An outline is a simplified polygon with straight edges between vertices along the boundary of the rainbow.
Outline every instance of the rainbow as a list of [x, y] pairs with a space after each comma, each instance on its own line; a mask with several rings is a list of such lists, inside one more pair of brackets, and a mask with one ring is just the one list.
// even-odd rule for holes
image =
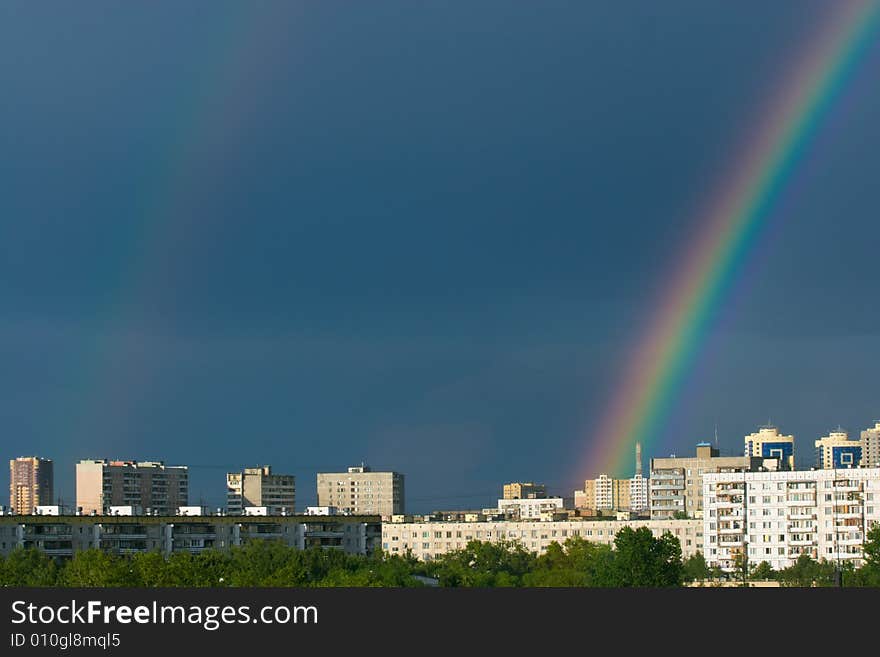
[[647, 329], [634, 350], [608, 403], [591, 433], [591, 441], [582, 475], [593, 476], [604, 473], [621, 477], [630, 470], [636, 441], [647, 451], [659, 435], [712, 322], [743, 263], [771, 215], [774, 205], [819, 129], [820, 123], [870, 46], [880, 26], [880, 2], [871, 0], [836, 4], [831, 19], [792, 68], [785, 84], [746, 145], [710, 201], [707, 211], [700, 214], [695, 238], [688, 244], [647, 325]]

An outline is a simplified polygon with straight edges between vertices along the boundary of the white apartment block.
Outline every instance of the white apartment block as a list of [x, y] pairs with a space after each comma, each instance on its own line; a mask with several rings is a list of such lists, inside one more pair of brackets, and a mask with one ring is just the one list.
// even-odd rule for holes
[[800, 554], [805, 553], [816, 559], [850, 561], [857, 567], [862, 566], [862, 547], [867, 531], [880, 520], [880, 467], [797, 471], [709, 473], [703, 475], [704, 514], [703, 551], [708, 564], [730, 571], [735, 570], [737, 558], [745, 552], [751, 566], [766, 560], [774, 569], [786, 568], [794, 564]]
[[564, 508], [563, 498], [550, 498], [502, 499], [498, 499], [498, 511], [503, 514], [512, 513], [522, 520], [531, 519], [533, 520], [540, 519], [544, 513], [558, 511]]
[[617, 532], [624, 527], [648, 527], [657, 538], [667, 531], [678, 538], [681, 544], [683, 558], [687, 558], [701, 550], [703, 542], [703, 523], [699, 520], [644, 520], [617, 521], [609, 520], [602, 521], [580, 520], [535, 522], [531, 521], [438, 522], [382, 523], [382, 544], [384, 552], [401, 555], [409, 551], [420, 560], [430, 560], [451, 551], [464, 548], [469, 540], [490, 541], [518, 541], [529, 551], [542, 554], [552, 542], [563, 544], [568, 538], [578, 536], [586, 540], [612, 545]]

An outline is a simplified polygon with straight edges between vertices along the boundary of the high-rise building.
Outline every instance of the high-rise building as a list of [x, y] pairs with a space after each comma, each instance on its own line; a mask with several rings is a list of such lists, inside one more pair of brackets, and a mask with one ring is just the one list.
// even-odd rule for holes
[[547, 497], [546, 486], [543, 484], [538, 484], [530, 482], [513, 482], [503, 485], [503, 499], [507, 500], [516, 499], [542, 499]]
[[794, 435], [785, 436], [781, 434], [778, 428], [769, 424], [759, 428], [758, 432], [747, 435], [744, 439], [745, 446], [744, 455], [748, 457], [775, 458], [779, 461], [778, 469], [785, 470], [795, 470], [794, 455]]
[[845, 430], [838, 429], [815, 441], [817, 467], [821, 469], [847, 468], [858, 467], [862, 462], [863, 452], [861, 440], [851, 440]]
[[720, 451], [707, 442], [697, 444], [695, 457], [667, 457], [651, 459], [650, 492], [650, 513], [652, 519], [674, 518], [676, 514], [694, 518], [702, 518], [703, 510], [702, 479], [705, 473], [730, 472], [739, 472], [759, 469], [764, 461], [761, 457], [749, 456], [720, 456]]
[[718, 566], [727, 571], [737, 571], [745, 558], [749, 567], [765, 561], [776, 570], [792, 566], [802, 554], [839, 563], [850, 563], [857, 568], [863, 564], [866, 533], [880, 521], [880, 469], [876, 468], [843, 469], [705, 474], [704, 481], [705, 504], [703, 553], [710, 566]]
[[141, 507], [142, 511], [160, 515], [174, 515], [179, 507], [188, 505], [188, 468], [184, 466], [165, 466], [163, 462], [148, 462], [97, 460], [83, 460], [76, 464], [76, 491], [77, 505], [84, 514], [97, 513], [106, 514], [111, 506], [124, 506]]
[[54, 494], [53, 469], [53, 460], [36, 457], [20, 457], [10, 460], [10, 506], [18, 513], [23, 515], [32, 514], [36, 506], [51, 505]]
[[603, 474], [594, 479], [585, 480], [583, 490], [575, 490], [574, 495], [574, 504], [576, 508], [611, 512], [620, 511], [645, 512], [648, 508], [648, 481], [639, 474], [630, 479], [615, 479]]
[[362, 463], [360, 466], [350, 467], [346, 473], [317, 473], [317, 486], [318, 506], [333, 506], [346, 513], [357, 515], [375, 515], [388, 516], [405, 513], [404, 475], [396, 472], [376, 472]]
[[295, 506], [295, 477], [291, 475], [273, 474], [269, 465], [261, 467], [247, 468], [240, 472], [226, 474], [227, 491], [227, 510], [229, 514], [236, 515], [244, 513], [245, 507], [266, 507], [268, 515], [293, 515]]
[[874, 424], [875, 426], [861, 431], [862, 453], [862, 465], [866, 467], [880, 467], [880, 420]]

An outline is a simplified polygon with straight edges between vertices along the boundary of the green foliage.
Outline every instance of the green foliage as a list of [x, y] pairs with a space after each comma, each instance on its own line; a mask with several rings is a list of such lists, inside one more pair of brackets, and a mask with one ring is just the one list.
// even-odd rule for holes
[[483, 587], [516, 586], [522, 585], [522, 577], [535, 568], [535, 556], [524, 548], [521, 543], [512, 541], [486, 542], [471, 540], [465, 548], [446, 553], [435, 560], [430, 569], [433, 575], [439, 579], [441, 587]]
[[60, 585], [72, 587], [118, 587], [135, 586], [137, 582], [131, 560], [115, 556], [95, 548], [78, 552], [63, 568], [60, 580]]
[[655, 538], [651, 530], [646, 527], [633, 528], [624, 526], [614, 538], [614, 557], [612, 561], [613, 586], [681, 586], [684, 581], [684, 569], [681, 562], [681, 545], [676, 537], [666, 531], [660, 538]]
[[675, 511], [673, 514], [673, 519], [680, 520], [685, 520], [689, 518], [688, 514], [686, 512], [682, 511]]
[[683, 562], [683, 566], [684, 580], [688, 582], [708, 580], [712, 574], [702, 553], [699, 551]]
[[776, 579], [777, 574], [776, 572], [767, 561], [762, 561], [752, 570], [749, 576], [750, 580], [771, 580]]
[[49, 587], [58, 585], [58, 568], [55, 562], [41, 550], [17, 548], [4, 560], [0, 557], [0, 586], [21, 587]]
[[[783, 586], [792, 587], [833, 586], [838, 584], [837, 564], [824, 560], [816, 561], [807, 554], [800, 554], [794, 565], [779, 571], [777, 577]], [[852, 566], [847, 563], [846, 569], [852, 571]]]

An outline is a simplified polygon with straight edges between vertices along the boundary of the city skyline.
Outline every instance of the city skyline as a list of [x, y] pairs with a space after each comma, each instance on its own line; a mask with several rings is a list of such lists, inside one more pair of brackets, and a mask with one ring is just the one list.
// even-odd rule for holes
[[[599, 438], [590, 434], [650, 316], [650, 300], [661, 296], [695, 226], [695, 214], [798, 56], [841, 2], [741, 3], [727, 6], [684, 0], [664, 8], [483, 3], [465, 7], [310, 8], [270, 2], [261, 10], [218, 1], [209, 14], [183, 6], [170, 23], [162, 4], [119, 10], [85, 6], [63, 20], [48, 8], [0, 8], [0, 72], [9, 102], [0, 107], [4, 192], [0, 197], [0, 424], [8, 458], [37, 453], [55, 461], [55, 494], [73, 500], [74, 463], [83, 458], [120, 458], [190, 465], [190, 501], [223, 506], [225, 472], [266, 463], [309, 484], [311, 474], [362, 462], [407, 474], [407, 506], [444, 507], [489, 499], [502, 481], [542, 481], [565, 493], [601, 472], [585, 470], [583, 459]], [[873, 123], [880, 106], [880, 46], [870, 43], [859, 67], [832, 103], [775, 211], [771, 228], [744, 259], [731, 295], [725, 300], [646, 457], [690, 453], [695, 442], [719, 440], [729, 454], [766, 417], [800, 440], [799, 468], [812, 458], [812, 442], [840, 424], [855, 438], [880, 415], [875, 386], [880, 311], [874, 299], [880, 138]], [[297, 507], [315, 502], [310, 485], [297, 492]]]

